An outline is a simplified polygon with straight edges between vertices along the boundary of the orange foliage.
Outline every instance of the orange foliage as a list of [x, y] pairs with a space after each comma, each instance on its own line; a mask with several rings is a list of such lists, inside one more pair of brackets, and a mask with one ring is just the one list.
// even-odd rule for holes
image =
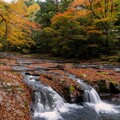
[[64, 13], [58, 13], [51, 19], [52, 23], [53, 24], [54, 24], [59, 20], [63, 18], [73, 19], [71, 20], [75, 19], [74, 14], [75, 13], [71, 10], [67, 10], [69, 11], [65, 11]]
[[[0, 26], [0, 33], [3, 33], [1, 34], [0, 35], [0, 37], [5, 37], [6, 39], [12, 46], [17, 45], [27, 45], [27, 47], [29, 47], [33, 44], [35, 44], [31, 38], [31, 34], [33, 29], [37, 30], [38, 29], [38, 25], [34, 22], [30, 21], [28, 17], [29, 17], [29, 14], [34, 10], [31, 10], [31, 12], [28, 12], [30, 8], [26, 6], [24, 2], [26, 1], [23, 0], [18, 0], [17, 2], [13, 2], [9, 4], [6, 3], [2, 1], [0, 1], [0, 22], [2, 19], [5, 20], [0, 23], [1, 28]], [[36, 7], [34, 4], [33, 8]], [[38, 6], [37, 9], [39, 9]]]
[[86, 13], [91, 13], [98, 19], [105, 18], [109, 16], [108, 21], [111, 20], [113, 20], [115, 13], [114, 9], [115, 7], [114, 1], [108, 0], [76, 0], [72, 2], [70, 6], [70, 9], [78, 10], [82, 10], [84, 9]]
[[52, 19], [51, 18], [52, 24], [56, 24], [57, 22], [58, 21], [62, 19], [62, 18], [66, 18], [70, 20], [71, 21], [76, 20], [76, 19], [86, 15], [86, 12], [84, 11], [79, 11], [71, 9], [69, 9], [63, 13], [57, 13]]

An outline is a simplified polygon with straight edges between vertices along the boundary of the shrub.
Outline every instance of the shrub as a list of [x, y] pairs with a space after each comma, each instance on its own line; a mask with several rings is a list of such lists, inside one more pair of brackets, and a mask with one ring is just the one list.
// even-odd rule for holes
[[3, 51], [4, 46], [2, 45], [4, 44], [0, 43], [0, 52]]

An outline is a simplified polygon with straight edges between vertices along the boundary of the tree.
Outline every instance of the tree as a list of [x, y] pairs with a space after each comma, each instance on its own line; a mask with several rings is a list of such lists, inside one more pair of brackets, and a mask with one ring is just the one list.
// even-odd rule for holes
[[[50, 36], [47, 40], [46, 38], [49, 34], [49, 32], [47, 31], [51, 30], [53, 30], [54, 31], [52, 27], [51, 26], [52, 23], [51, 22], [52, 17], [59, 12], [61, 13], [65, 11], [69, 5], [70, 2], [74, 0], [60, 0], [62, 1], [54, 0], [47, 0], [43, 2], [41, 1], [37, 1], [38, 5], [39, 3], [40, 9], [36, 14], [36, 19], [34, 20], [40, 24], [42, 29], [38, 32], [36, 32], [34, 33], [37, 45], [37, 48], [40, 48], [41, 51], [46, 51], [48, 50], [49, 52], [51, 47], [48, 44], [50, 40], [51, 37]], [[46, 37], [46, 33], [48, 32], [48, 34]], [[49, 30], [47, 29], [49, 28]], [[46, 44], [45, 42], [46, 40]]]
[[43, 2], [39, 1], [37, 3], [39, 4], [40, 8], [40, 9], [36, 14], [36, 22], [37, 22], [43, 26], [43, 27], [47, 27], [50, 26], [51, 22], [50, 20], [56, 13], [57, 12], [58, 12], [57, 6], [55, 0], [47, 0]]
[[67, 58], [72, 57], [79, 57], [83, 55], [82, 51], [84, 50], [86, 42], [87, 42], [87, 40], [85, 36], [86, 31], [85, 30], [84, 26], [81, 26], [81, 24], [78, 20], [77, 22], [77, 17], [75, 17], [76, 13], [71, 10], [69, 10], [62, 13], [57, 14], [52, 18], [51, 22], [52, 20], [52, 26], [54, 30], [55, 32], [56, 30], [56, 33], [54, 37], [53, 37], [51, 41], [52, 51], [54, 54], [58, 56], [59, 55]]
[[9, 17], [9, 13], [8, 10], [9, 8], [7, 4], [1, 0], [0, 1], [0, 26], [1, 24], [0, 34], [0, 36], [1, 34], [0, 39], [3, 39], [3, 43], [4, 43], [6, 38], [7, 38], [8, 28], [8, 22], [6, 18]]
[[71, 8], [76, 10], [77, 11], [81, 11], [81, 9], [83, 9], [85, 14], [85, 16], [89, 16], [91, 17], [91, 21], [93, 21], [93, 23], [92, 25], [98, 26], [96, 27], [100, 29], [98, 30], [102, 30], [102, 32], [105, 36], [106, 46], [109, 46], [109, 40], [111, 35], [114, 28], [114, 24], [117, 20], [118, 13], [119, 3], [118, 1], [114, 0], [76, 0], [71, 4]]
[[[98, 57], [101, 55], [110, 55], [116, 53], [117, 53], [119, 46], [118, 41], [115, 36], [116, 36], [116, 32], [114, 32], [119, 30], [119, 12], [120, 6], [118, 0], [76, 0], [72, 2], [69, 0], [63, 0], [59, 2], [58, 1], [50, 0], [45, 1], [47, 2], [38, 3], [40, 4], [42, 9], [35, 14], [37, 15], [36, 20], [40, 23], [42, 24], [42, 29], [37, 35], [37, 42], [39, 47], [45, 52], [52, 52], [54, 55], [61, 56], [69, 58], [70, 57], [76, 57], [83, 58]], [[66, 5], [66, 8], [63, 8], [63, 4]]]
[[69, 5], [73, 0], [60, 0], [62, 1], [56, 0], [47, 0], [43, 2], [41, 1], [37, 1], [37, 2], [39, 5], [41, 9], [37, 12], [36, 17], [36, 22], [40, 23], [40, 25], [41, 23], [43, 27], [47, 27], [51, 25], [51, 19], [56, 13], [60, 12], [61, 13], [67, 10], [67, 9]]
[[[1, 25], [0, 29], [1, 33], [2, 33], [0, 37], [1, 37], [1, 41], [6, 48], [6, 49], [14, 47], [18, 49], [20, 49], [25, 48], [23, 47], [29, 48], [33, 45], [35, 44], [31, 36], [32, 32], [33, 29], [37, 29], [37, 25], [36, 23], [29, 20], [29, 17], [31, 17], [31, 11], [33, 11], [35, 6], [29, 6], [33, 9], [30, 11], [29, 12], [29, 7], [26, 6], [24, 2], [24, 0], [18, 0], [17, 2], [13, 2], [9, 4], [6, 3], [2, 1], [0, 1], [1, 2], [0, 7], [0, 15]], [[39, 9], [38, 6], [37, 9]], [[35, 9], [36, 11], [36, 8]]]

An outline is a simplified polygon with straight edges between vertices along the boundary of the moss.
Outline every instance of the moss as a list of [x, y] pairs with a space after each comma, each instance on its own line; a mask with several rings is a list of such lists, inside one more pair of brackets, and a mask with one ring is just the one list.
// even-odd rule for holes
[[28, 102], [26, 101], [25, 100], [24, 105], [27, 109], [29, 106]]
[[97, 72], [97, 74], [106, 75], [109, 73], [105, 72], [100, 71], [102, 72]]
[[108, 81], [114, 84], [119, 84], [119, 83], [111, 78], [107, 78], [107, 82]]
[[80, 78], [84, 78], [88, 76], [85, 74], [80, 74], [79, 76]]
[[71, 85], [69, 87], [69, 92], [71, 93], [75, 91], [75, 87]]

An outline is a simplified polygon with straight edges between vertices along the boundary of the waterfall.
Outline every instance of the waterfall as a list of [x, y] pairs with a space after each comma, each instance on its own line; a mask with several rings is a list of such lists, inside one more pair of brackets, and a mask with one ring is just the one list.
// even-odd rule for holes
[[61, 113], [63, 113], [67, 112], [72, 109], [81, 109], [81, 106], [79, 106], [75, 104], [70, 104], [66, 103], [64, 99], [50, 87], [43, 84], [39, 81], [38, 80], [37, 81], [38, 77], [30, 75], [25, 75], [24, 82], [28, 85], [32, 87], [34, 92], [33, 93], [33, 101], [31, 107], [33, 119], [38, 120], [38, 119], [47, 120], [63, 120], [62, 115], [61, 117]]
[[115, 108], [115, 106], [109, 104], [102, 101], [99, 96], [95, 89], [93, 88], [90, 90], [85, 90], [84, 93], [84, 100], [86, 103], [88, 105], [92, 107], [96, 110], [97, 113], [101, 112], [102, 113], [109, 113], [107, 112], [112, 113], [119, 113]]
[[83, 98], [85, 103], [90, 106], [94, 108], [96, 111], [96, 112], [100, 113], [98, 112], [108, 113], [106, 112], [116, 113], [120, 113], [119, 111], [115, 109], [115, 106], [109, 104], [102, 101], [99, 96], [95, 89], [93, 88], [82, 80], [78, 78], [77, 78], [73, 75], [69, 74], [69, 78], [70, 78], [78, 83], [83, 90], [84, 90], [84, 94]]
[[[68, 117], [66, 120], [75, 120], [77, 119], [72, 117], [74, 115], [72, 114], [74, 111], [75, 116], [78, 116], [76, 112], [80, 110], [81, 111], [83, 107], [83, 106], [78, 105], [76, 104], [72, 104], [66, 103], [64, 99], [50, 87], [43, 84], [38, 80], [38, 76], [26, 75], [25, 74], [24, 82], [30, 86], [31, 86], [34, 92], [33, 93], [33, 98], [31, 106], [31, 110], [32, 116], [34, 120], [65, 120], [64, 118], [66, 115], [64, 114], [70, 114], [66, 117]], [[90, 106], [90, 108], [94, 108], [97, 113], [101, 112], [101, 111], [105, 113], [105, 112], [118, 113], [118, 111], [114, 109], [115, 108], [111, 105], [103, 102], [102, 101], [99, 96], [97, 92], [96, 92], [94, 88], [93, 88], [83, 81], [77, 78], [74, 78], [72, 75], [72, 79], [76, 81], [81, 87], [84, 91], [84, 99], [85, 105]], [[71, 116], [70, 119], [69, 116], [70, 116]]]
[[42, 86], [41, 90], [40, 88], [39, 91], [34, 93], [34, 99], [35, 97], [34, 106], [35, 111], [40, 112], [47, 112], [55, 110], [57, 110], [62, 107], [65, 103], [62, 97], [59, 95], [54, 91], [53, 90], [51, 87], [46, 86]]
[[87, 102], [93, 103], [97, 103], [101, 102], [101, 100], [98, 94], [93, 87], [91, 90], [85, 90], [84, 93], [84, 101]]
[[33, 104], [34, 108], [34, 111], [41, 112], [46, 112], [56, 110], [62, 107], [65, 103], [63, 98], [58, 94], [50, 87], [42, 84], [40, 81], [36, 81], [37, 77], [33, 76], [29, 76], [31, 75], [27, 76], [26, 77], [24, 80], [27, 84], [32, 86], [35, 92], [34, 92], [33, 96], [34, 102], [33, 101], [34, 106]]
[[93, 103], [97, 103], [101, 102], [101, 100], [98, 94], [94, 88], [93, 88], [82, 80], [79, 80], [81, 79], [74, 77], [76, 76], [70, 75], [69, 77], [78, 83], [80, 86], [84, 91], [84, 97], [83, 95], [84, 99], [83, 97], [84, 101], [85, 102]]

